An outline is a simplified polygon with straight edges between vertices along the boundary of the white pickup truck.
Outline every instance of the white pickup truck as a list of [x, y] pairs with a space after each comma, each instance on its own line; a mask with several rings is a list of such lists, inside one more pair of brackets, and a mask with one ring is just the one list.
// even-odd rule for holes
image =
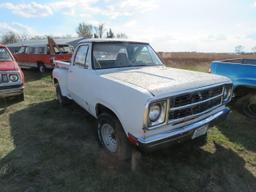
[[140, 149], [145, 150], [151, 150], [170, 143], [179, 143], [183, 141], [192, 139], [206, 141], [208, 128], [214, 125], [217, 120], [224, 117], [228, 114], [229, 110], [225, 105], [231, 100], [232, 92], [232, 83], [228, 78], [221, 76], [166, 67], [148, 43], [116, 40], [101, 40], [94, 39], [81, 41], [74, 52], [71, 63], [60, 62], [56, 61], [56, 66], [53, 72], [53, 77], [56, 88], [57, 98], [60, 104], [63, 104], [69, 100], [73, 100], [92, 115], [98, 119], [98, 135], [100, 142], [106, 150], [120, 158], [125, 158], [129, 157], [131, 146], [136, 146]]

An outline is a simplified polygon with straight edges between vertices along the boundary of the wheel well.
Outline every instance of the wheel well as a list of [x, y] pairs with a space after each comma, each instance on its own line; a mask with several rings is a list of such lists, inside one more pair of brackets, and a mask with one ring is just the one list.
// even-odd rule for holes
[[44, 62], [40, 61], [35, 62], [37, 63], [38, 67], [40, 66], [38, 65], [44, 65]]
[[242, 86], [238, 86], [240, 87], [235, 88], [234, 92], [236, 96], [237, 97], [241, 97], [247, 95], [251, 93], [256, 93], [256, 89], [254, 88]]
[[55, 78], [53, 79], [54, 85], [58, 84], [58, 80]]
[[105, 112], [109, 113], [116, 117], [118, 119], [117, 115], [110, 109], [107, 107], [101, 104], [97, 104], [96, 107], [96, 112], [97, 118], [101, 113]]

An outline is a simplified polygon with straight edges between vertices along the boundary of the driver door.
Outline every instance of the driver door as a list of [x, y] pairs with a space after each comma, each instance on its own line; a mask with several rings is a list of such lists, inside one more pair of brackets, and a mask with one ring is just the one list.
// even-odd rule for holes
[[87, 100], [86, 91], [89, 85], [87, 85], [88, 68], [88, 66], [86, 63], [89, 50], [89, 45], [87, 44], [83, 44], [78, 47], [68, 72], [68, 88], [71, 95], [72, 99], [85, 109], [89, 111], [89, 106]]

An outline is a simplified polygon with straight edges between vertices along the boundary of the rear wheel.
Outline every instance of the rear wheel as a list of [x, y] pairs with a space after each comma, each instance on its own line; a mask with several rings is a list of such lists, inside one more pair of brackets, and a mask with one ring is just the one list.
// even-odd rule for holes
[[239, 110], [241, 110], [242, 113], [246, 116], [253, 119], [256, 119], [256, 95], [255, 93], [253, 94], [249, 94], [240, 98], [237, 102], [237, 106]]
[[104, 148], [106, 151], [120, 160], [124, 160], [132, 158], [131, 157], [131, 146], [128, 142], [126, 135], [123, 130], [122, 126], [118, 119], [113, 115], [108, 113], [103, 113], [99, 115], [98, 120], [98, 136], [100, 143]]
[[60, 87], [58, 83], [55, 85], [56, 91], [56, 97], [59, 104], [63, 106], [69, 103], [70, 100], [66, 97], [62, 95]]
[[46, 72], [46, 68], [44, 64], [43, 63], [39, 63], [38, 65], [38, 69], [40, 73], [45, 73]]

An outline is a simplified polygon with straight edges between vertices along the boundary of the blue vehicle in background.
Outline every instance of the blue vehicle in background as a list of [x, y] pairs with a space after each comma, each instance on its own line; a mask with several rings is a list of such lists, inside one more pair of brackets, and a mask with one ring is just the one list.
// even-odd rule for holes
[[256, 119], [256, 59], [232, 59], [234, 60], [214, 61], [212, 62], [209, 71], [214, 74], [222, 75], [228, 77], [232, 80], [234, 88], [234, 103], [235, 105], [239, 110], [241, 112], [245, 115], [251, 118]]

